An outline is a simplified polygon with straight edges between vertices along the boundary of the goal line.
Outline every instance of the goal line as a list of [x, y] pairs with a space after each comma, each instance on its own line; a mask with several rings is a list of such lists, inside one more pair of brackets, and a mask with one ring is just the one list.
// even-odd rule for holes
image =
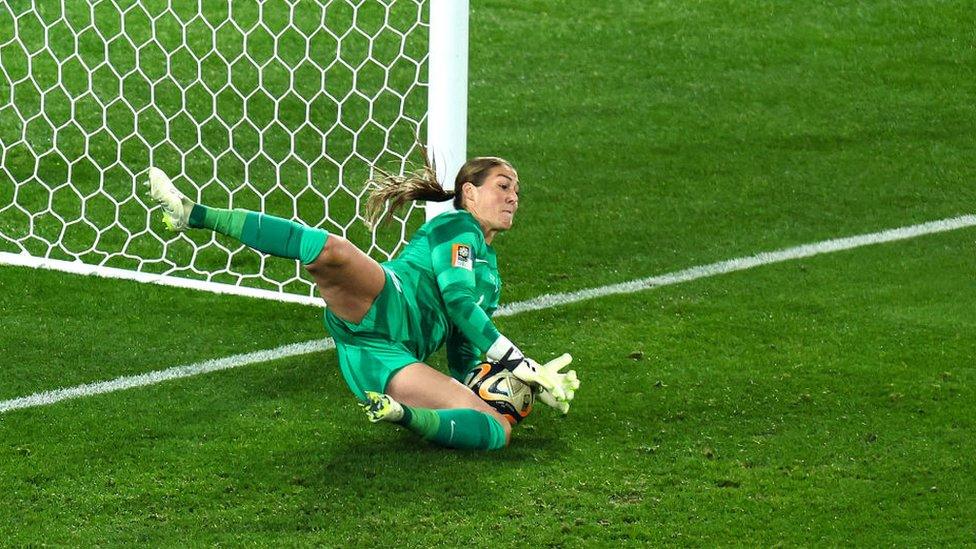
[[[558, 294], [548, 294], [529, 300], [506, 305], [499, 309], [495, 316], [508, 316], [570, 304], [605, 296], [631, 293], [792, 260], [799, 259], [871, 245], [910, 239], [922, 236], [976, 226], [976, 215], [967, 215], [867, 234], [829, 240], [723, 261], [623, 283]], [[258, 363], [334, 349], [334, 340], [327, 338], [184, 365], [138, 375], [118, 377], [112, 380], [47, 391], [0, 402], [0, 413], [21, 409], [47, 405], [66, 400], [156, 384], [161, 382]]]

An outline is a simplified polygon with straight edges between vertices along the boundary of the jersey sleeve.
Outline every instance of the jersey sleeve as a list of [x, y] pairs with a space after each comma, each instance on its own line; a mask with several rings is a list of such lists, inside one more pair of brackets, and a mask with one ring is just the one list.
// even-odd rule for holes
[[446, 344], [446, 349], [448, 364], [452, 377], [460, 381], [463, 381], [464, 376], [481, 362], [481, 356], [474, 347], [460, 331], [452, 330], [448, 337]]
[[483, 236], [477, 233], [477, 229], [460, 220], [455, 220], [445, 224], [430, 232], [429, 237], [433, 273], [445, 304], [446, 314], [478, 353], [484, 353], [501, 335], [485, 311], [480, 308], [476, 302], [476, 282], [474, 272], [477, 251], [484, 248]]

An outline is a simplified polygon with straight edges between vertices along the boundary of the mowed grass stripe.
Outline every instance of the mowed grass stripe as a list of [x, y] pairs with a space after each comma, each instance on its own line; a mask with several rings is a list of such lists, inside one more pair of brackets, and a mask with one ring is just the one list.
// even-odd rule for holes
[[[969, 227], [976, 225], [976, 215], [967, 215], [867, 234], [829, 240], [724, 261], [618, 284], [559, 294], [549, 294], [502, 307], [495, 316], [508, 316], [611, 295], [631, 293], [751, 268], [871, 245], [902, 240]], [[43, 392], [0, 402], [0, 413], [20, 409], [53, 404], [63, 400], [84, 397], [154, 384], [164, 381], [187, 377], [326, 350], [334, 348], [334, 341], [327, 338], [189, 364], [133, 376], [124, 376], [112, 380]]]

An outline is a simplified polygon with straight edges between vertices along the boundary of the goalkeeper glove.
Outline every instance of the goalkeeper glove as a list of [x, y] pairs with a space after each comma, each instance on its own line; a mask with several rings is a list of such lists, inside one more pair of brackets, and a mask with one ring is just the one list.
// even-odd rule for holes
[[539, 387], [540, 388], [536, 388], [536, 397], [545, 404], [564, 415], [568, 413], [570, 405], [569, 401], [564, 401], [556, 400], [552, 393]]
[[565, 399], [556, 399], [552, 392], [541, 388], [537, 388], [536, 395], [542, 402], [565, 415], [569, 409], [569, 402], [574, 398], [576, 389], [578, 389], [580, 384], [576, 374], [575, 370], [571, 370], [565, 374], [560, 374], [559, 371], [564, 368], [572, 361], [572, 357], [567, 353], [548, 362], [539, 368], [545, 370], [551, 374], [558, 377], [565, 393]]
[[570, 355], [564, 355], [547, 364], [555, 364], [554, 367], [544, 368], [533, 360], [526, 358], [522, 352], [509, 340], [503, 336], [498, 337], [486, 354], [488, 360], [499, 363], [505, 368], [511, 371], [515, 377], [533, 387], [539, 387], [550, 392], [555, 400], [567, 401], [571, 399], [572, 395], [567, 398], [567, 389], [573, 391], [580, 385], [574, 372], [560, 375], [559, 370], [571, 361]]

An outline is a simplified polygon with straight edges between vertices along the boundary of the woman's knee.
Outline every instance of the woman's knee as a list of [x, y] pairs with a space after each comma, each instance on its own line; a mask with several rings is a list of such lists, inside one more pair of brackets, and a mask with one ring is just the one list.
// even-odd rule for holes
[[325, 270], [332, 268], [340, 267], [348, 263], [354, 252], [354, 245], [348, 240], [338, 235], [330, 234], [328, 239], [316, 259], [310, 263], [306, 265], [306, 269], [312, 274], [318, 274]]
[[508, 446], [511, 438], [512, 426], [510, 422], [502, 415], [492, 409], [491, 411], [479, 410], [488, 415], [500, 425], [504, 433], [504, 446]]

